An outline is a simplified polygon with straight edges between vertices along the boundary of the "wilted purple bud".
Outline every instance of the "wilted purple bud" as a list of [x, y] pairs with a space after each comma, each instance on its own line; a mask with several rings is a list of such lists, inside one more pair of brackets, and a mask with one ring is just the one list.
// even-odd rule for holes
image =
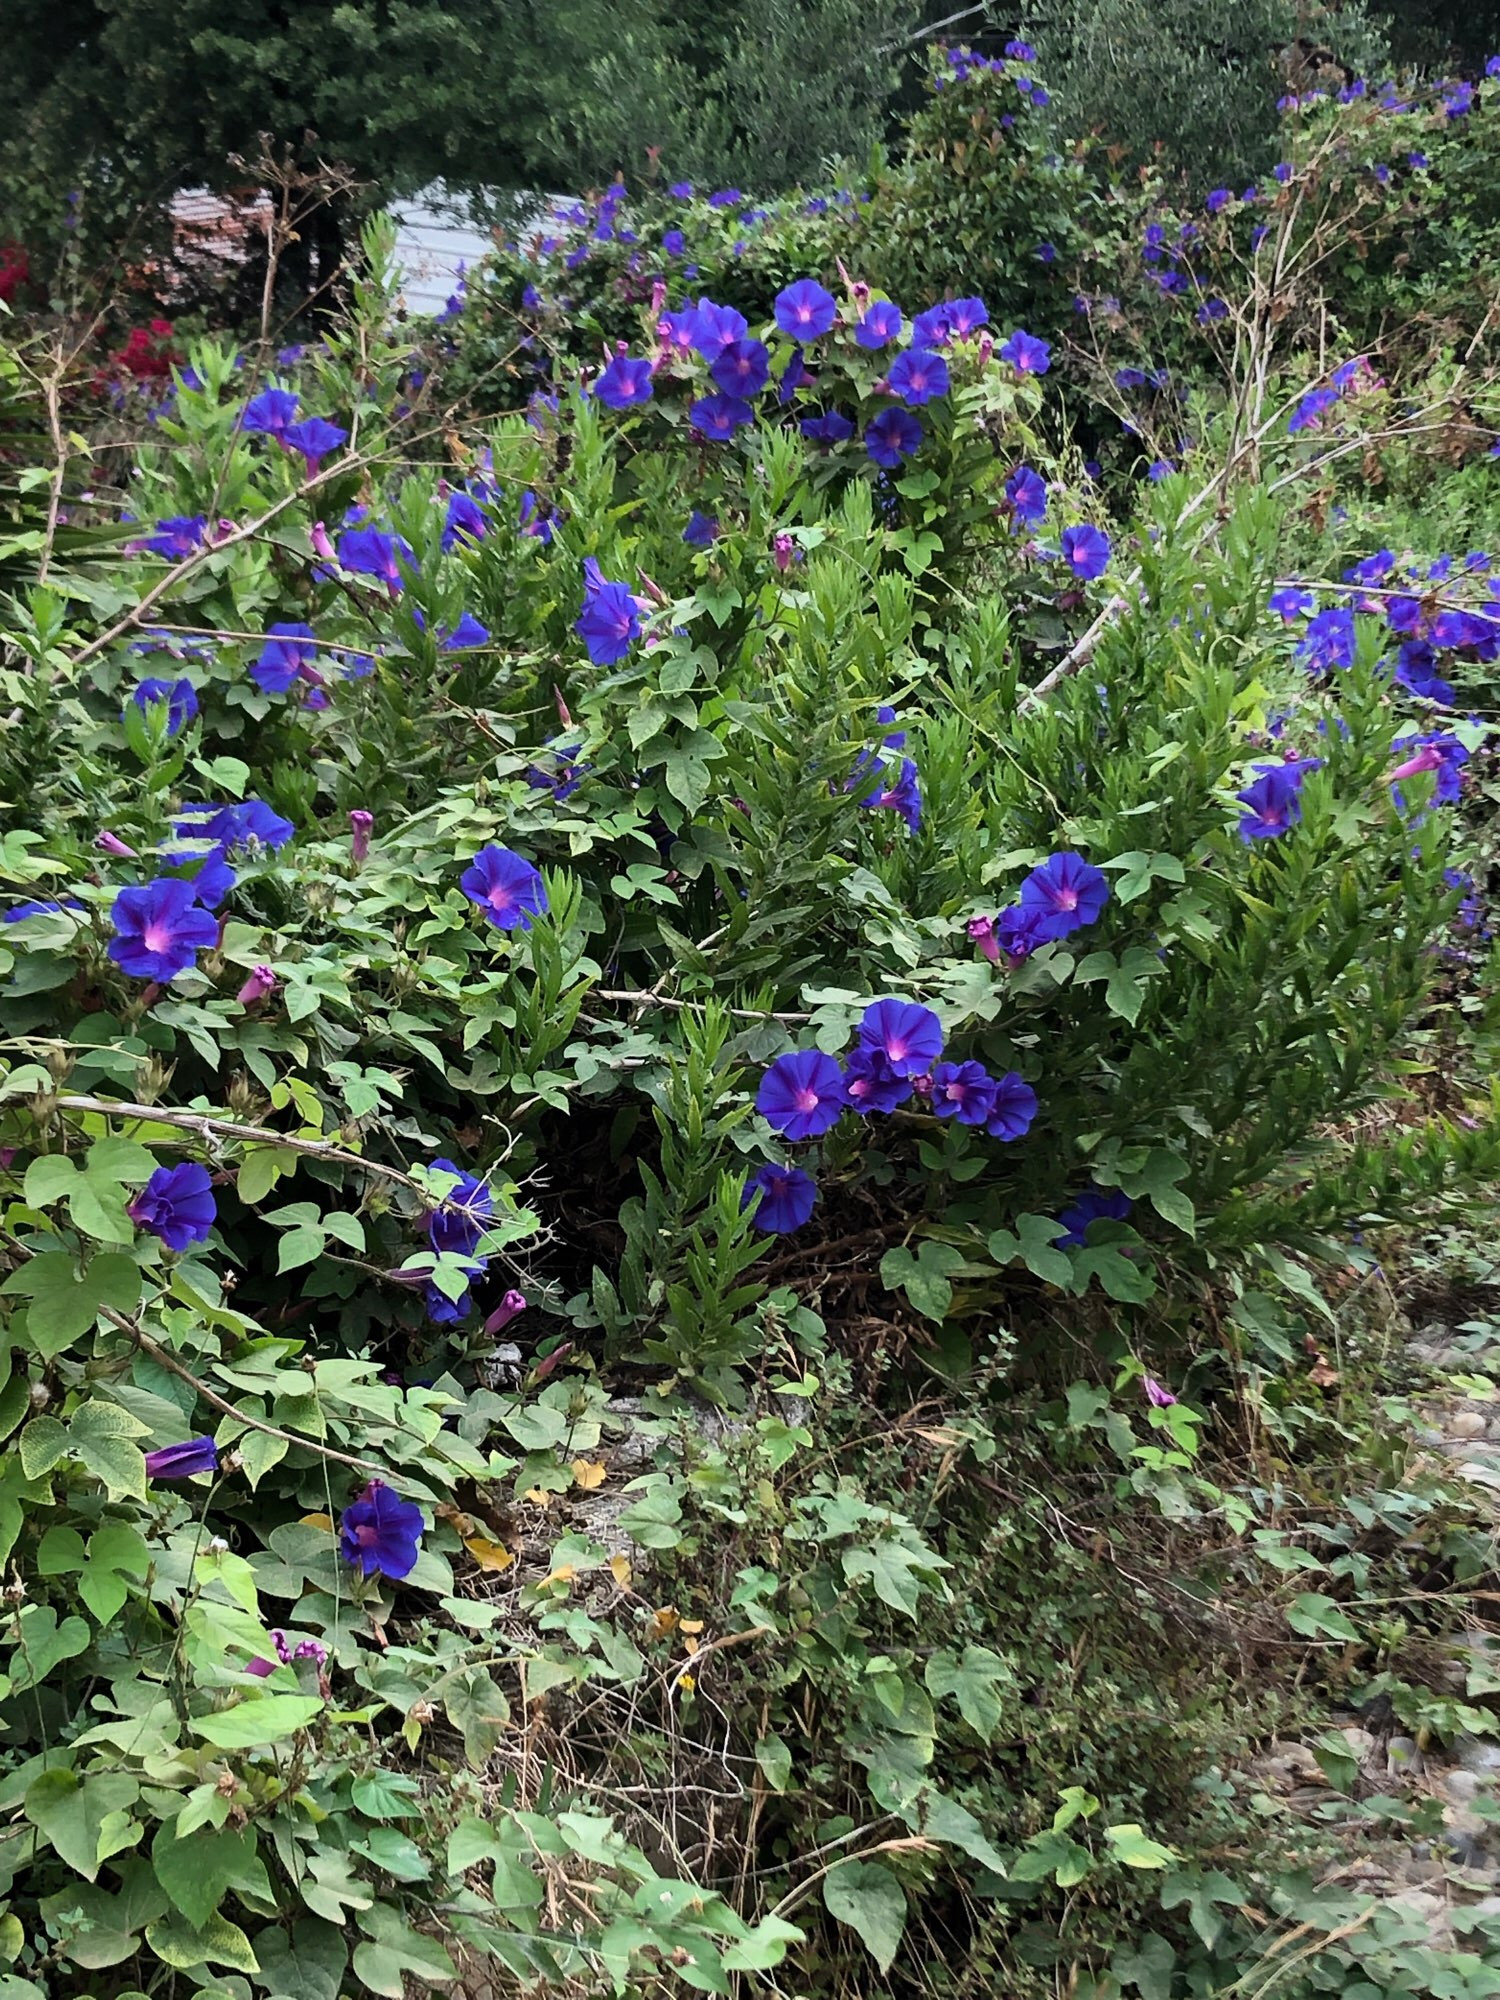
[[256, 1005], [275, 991], [278, 981], [273, 969], [266, 964], [254, 966], [237, 995], [238, 1002], [247, 1007]]
[[1001, 960], [1001, 954], [995, 935], [994, 921], [991, 917], [981, 916], [969, 920], [966, 927], [969, 938], [977, 944], [988, 961], [997, 966]]
[[1163, 1408], [1175, 1405], [1179, 1399], [1152, 1376], [1146, 1374], [1141, 1381], [1147, 1400], [1153, 1407]]
[[496, 1334], [527, 1308], [528, 1302], [525, 1295], [518, 1290], [513, 1289], [506, 1292], [500, 1304], [485, 1320], [482, 1331], [487, 1335]]
[[172, 1480], [216, 1472], [218, 1461], [217, 1447], [211, 1437], [201, 1436], [146, 1453], [144, 1457], [146, 1476], [152, 1480]]
[[313, 550], [324, 562], [336, 562], [336, 552], [326, 530], [325, 524], [320, 520], [315, 522], [310, 532], [310, 539]]
[[257, 1656], [249, 1661], [244, 1669], [246, 1673], [259, 1678], [268, 1677], [276, 1671], [276, 1663], [261, 1656]]
[[97, 850], [117, 857], [128, 858], [135, 858], [137, 852], [111, 832], [104, 830], [96, 835], [94, 845]]
[[354, 866], [359, 867], [367, 860], [374, 823], [374, 815], [366, 809], [352, 809], [348, 815], [351, 832], [351, 853]]

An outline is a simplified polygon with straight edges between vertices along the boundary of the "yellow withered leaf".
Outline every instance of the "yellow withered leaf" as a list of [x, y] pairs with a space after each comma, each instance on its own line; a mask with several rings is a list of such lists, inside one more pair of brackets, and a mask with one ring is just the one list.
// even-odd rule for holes
[[478, 1534], [464, 1537], [464, 1545], [482, 1570], [495, 1573], [503, 1572], [514, 1564], [516, 1556], [503, 1545]]
[[313, 1513], [301, 1517], [300, 1524], [331, 1531], [334, 1525], [331, 1517], [325, 1513]]
[[606, 1477], [606, 1467], [602, 1462], [576, 1458], [571, 1463], [571, 1470], [579, 1487], [586, 1491], [594, 1490], [603, 1484]]
[[545, 1509], [550, 1505], [552, 1496], [549, 1492], [539, 1487], [533, 1487], [525, 1491], [522, 1497], [527, 1501], [541, 1508]]
[[657, 1608], [653, 1613], [650, 1634], [652, 1638], [663, 1638], [675, 1630], [679, 1622], [679, 1614], [674, 1606], [669, 1605]]
[[609, 1557], [608, 1567], [618, 1586], [622, 1589], [628, 1588], [632, 1580], [633, 1573], [630, 1561], [622, 1552]]

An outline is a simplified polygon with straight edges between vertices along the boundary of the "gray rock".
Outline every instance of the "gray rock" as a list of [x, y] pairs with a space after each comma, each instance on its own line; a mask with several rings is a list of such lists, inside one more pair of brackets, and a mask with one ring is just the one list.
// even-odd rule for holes
[[1475, 1440], [1485, 1437], [1488, 1421], [1480, 1411], [1472, 1409], [1460, 1409], [1449, 1416], [1446, 1427], [1449, 1437], [1461, 1440]]
[[1414, 1918], [1425, 1926], [1429, 1943], [1436, 1949], [1452, 1949], [1454, 1938], [1447, 1902], [1444, 1897], [1430, 1890], [1414, 1888], [1404, 1890], [1388, 1900], [1387, 1907]]
[[1480, 1774], [1462, 1769], [1456, 1769], [1443, 1774], [1441, 1782], [1443, 1792], [1454, 1804], [1462, 1806], [1471, 1803], [1480, 1793], [1484, 1780]]
[[1477, 1738], [1461, 1733], [1455, 1740], [1452, 1753], [1457, 1764], [1461, 1770], [1476, 1774], [1483, 1781], [1494, 1782], [1500, 1775], [1500, 1743]]
[[1350, 1753], [1361, 1765], [1372, 1759], [1376, 1748], [1375, 1739], [1369, 1731], [1358, 1725], [1347, 1725], [1339, 1731], [1347, 1743]]
[[1387, 1770], [1392, 1776], [1421, 1775], [1426, 1767], [1422, 1752], [1414, 1740], [1407, 1736], [1395, 1735], [1390, 1738], [1387, 1747]]

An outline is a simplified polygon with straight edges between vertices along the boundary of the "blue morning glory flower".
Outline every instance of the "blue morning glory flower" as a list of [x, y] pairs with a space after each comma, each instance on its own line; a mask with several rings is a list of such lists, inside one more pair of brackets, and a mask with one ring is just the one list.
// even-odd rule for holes
[[787, 1234], [803, 1226], [810, 1218], [817, 1200], [816, 1183], [798, 1167], [767, 1163], [747, 1178], [741, 1200], [742, 1210], [759, 1197], [752, 1227], [767, 1234]]
[[604, 579], [594, 558], [584, 561], [584, 604], [573, 628], [584, 640], [591, 662], [596, 665], [613, 665], [625, 657], [641, 631], [640, 614], [633, 595], [625, 584]]
[[543, 878], [531, 863], [507, 848], [492, 844], [479, 851], [461, 877], [460, 886], [467, 898], [481, 908], [491, 925], [502, 930], [529, 930], [533, 916], [548, 914], [549, 902]]
[[888, 301], [878, 301], [871, 304], [855, 328], [856, 344], [867, 351], [878, 351], [900, 337], [904, 322], [900, 308]]
[[593, 391], [598, 400], [610, 408], [619, 410], [640, 405], [652, 400], [651, 364], [648, 360], [617, 353], [600, 374]]
[[1108, 536], [1101, 529], [1085, 524], [1066, 528], [1061, 535], [1061, 553], [1076, 577], [1083, 581], [1093, 580], [1101, 576], [1109, 564], [1111, 550]]
[[174, 739], [186, 724], [199, 713], [199, 705], [192, 683], [185, 678], [174, 681], [152, 678], [140, 682], [131, 692], [130, 701], [145, 714], [158, 704], [167, 704], [167, 736]]
[[866, 428], [865, 439], [866, 451], [873, 462], [886, 469], [893, 469], [919, 448], [926, 434], [919, 419], [903, 408], [892, 407], [881, 411]]
[[948, 394], [949, 376], [946, 361], [936, 353], [915, 349], [908, 349], [899, 355], [889, 371], [890, 391], [909, 406], [917, 407]]
[[180, 1254], [190, 1243], [208, 1240], [217, 1217], [210, 1173], [204, 1166], [192, 1162], [156, 1169], [127, 1211], [132, 1221], [154, 1234], [169, 1249]]
[[264, 693], [285, 694], [300, 679], [309, 679], [317, 643], [312, 628], [302, 623], [277, 623], [270, 627], [266, 645], [251, 669], [251, 676]]
[[720, 392], [697, 400], [690, 406], [689, 423], [704, 436], [715, 441], [727, 441], [737, 429], [754, 422], [754, 410], [750, 403], [741, 398]]
[[1022, 330], [1016, 330], [999, 349], [1000, 357], [1022, 374], [1045, 374], [1050, 368], [1051, 349], [1049, 343]]
[[1096, 921], [1109, 897], [1107, 876], [1076, 853], [1064, 851], [1051, 856], [1028, 874], [1019, 891], [1022, 910], [1036, 912], [1031, 926], [1037, 943], [1056, 941]]
[[271, 388], [261, 392], [249, 401], [241, 415], [239, 427], [245, 432], [263, 434], [280, 441], [284, 438], [289, 426], [296, 422], [300, 400], [294, 392], [279, 388]]
[[1043, 523], [1047, 510], [1047, 487], [1041, 476], [1030, 467], [1021, 464], [1007, 476], [1003, 491], [1011, 512], [1013, 528], [1033, 528]]
[[195, 964], [198, 952], [212, 948], [218, 941], [218, 923], [211, 913], [197, 904], [192, 885], [180, 880], [159, 878], [144, 885], [124, 888], [118, 893], [111, 912], [115, 933], [108, 946], [108, 955], [127, 975], [166, 984]]
[[424, 1526], [422, 1512], [415, 1503], [406, 1502], [380, 1480], [371, 1480], [357, 1499], [344, 1509], [340, 1522], [340, 1549], [344, 1560], [367, 1576], [378, 1574], [398, 1580], [407, 1576], [416, 1565]]
[[348, 441], [349, 432], [321, 417], [313, 417], [288, 427], [280, 440], [286, 449], [298, 452], [303, 456], [308, 477], [316, 476], [324, 457]]
[[862, 1017], [857, 1031], [861, 1048], [879, 1054], [893, 1074], [904, 1078], [925, 1074], [942, 1054], [944, 1036], [938, 1016], [930, 1009], [913, 1002], [890, 997], [870, 1004]]
[[773, 307], [776, 323], [784, 334], [799, 341], [808, 341], [821, 337], [831, 329], [837, 317], [837, 304], [831, 293], [813, 279], [802, 279], [790, 285], [777, 294]]
[[838, 411], [831, 411], [815, 416], [810, 416], [802, 419], [799, 427], [802, 435], [815, 442], [830, 445], [846, 441], [852, 436], [854, 427], [851, 421]]
[[791, 1052], [776, 1059], [762, 1075], [756, 1098], [756, 1109], [774, 1130], [796, 1143], [823, 1135], [837, 1123], [845, 1107], [844, 1077], [837, 1061], [820, 1050]]

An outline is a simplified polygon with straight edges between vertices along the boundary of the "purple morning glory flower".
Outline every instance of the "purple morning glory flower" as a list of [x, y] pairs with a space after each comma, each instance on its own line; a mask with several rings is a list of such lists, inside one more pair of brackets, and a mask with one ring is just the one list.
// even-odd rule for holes
[[596, 665], [612, 665], [625, 658], [641, 631], [640, 610], [626, 584], [604, 580], [595, 559], [587, 558], [584, 563], [585, 593], [582, 611], [573, 628], [584, 640], [591, 662]]
[[1019, 891], [1022, 909], [1037, 912], [1033, 930], [1037, 943], [1055, 941], [1097, 921], [1110, 895], [1107, 876], [1076, 853], [1064, 851], [1051, 856], [1028, 874]]
[[1040, 475], [1028, 466], [1017, 466], [1008, 476], [1004, 485], [1004, 494], [1010, 509], [1013, 530], [1035, 528], [1044, 520], [1047, 512], [1047, 487]]
[[340, 1523], [340, 1549], [344, 1560], [367, 1576], [379, 1574], [399, 1581], [415, 1568], [424, 1527], [422, 1511], [415, 1503], [402, 1501], [383, 1481], [371, 1480], [357, 1499], [344, 1509]]
[[1444, 706], [1453, 706], [1455, 696], [1453, 686], [1436, 672], [1436, 657], [1431, 646], [1422, 640], [1407, 640], [1398, 649], [1394, 679], [1418, 699]]
[[693, 508], [682, 537], [683, 541], [693, 547], [704, 548], [712, 546], [719, 536], [719, 525], [716, 518]]
[[732, 307], [720, 306], [701, 296], [692, 321], [693, 344], [706, 362], [712, 363], [725, 346], [746, 336], [748, 327], [745, 317]]
[[456, 491], [449, 496], [441, 542], [442, 552], [449, 552], [461, 543], [477, 544], [483, 540], [488, 530], [489, 522], [484, 508], [474, 496], [464, 491]]
[[203, 546], [206, 532], [206, 517], [171, 517], [157, 521], [154, 533], [142, 539], [138, 545], [143, 551], [156, 554], [171, 562], [185, 560]]
[[[884, 766], [886, 774], [885, 781], [860, 801], [861, 807], [870, 810], [893, 810], [899, 813], [912, 833], [920, 829], [922, 807], [919, 774], [915, 762], [909, 758], [903, 758], [899, 773], [892, 779], [889, 766]], [[858, 784], [863, 773], [858, 771], [850, 784]]]
[[211, 842], [224, 849], [255, 843], [274, 851], [284, 846], [292, 837], [295, 830], [291, 822], [278, 815], [260, 799], [252, 798], [234, 805], [187, 807], [173, 820], [174, 831], [179, 839]]
[[484, 912], [489, 923], [501, 930], [530, 930], [532, 916], [548, 914], [549, 902], [543, 878], [531, 863], [507, 848], [492, 843], [479, 851], [459, 881], [465, 895]]
[[903, 408], [892, 407], [881, 411], [867, 427], [865, 434], [866, 451], [874, 463], [886, 469], [896, 469], [901, 461], [919, 448], [925, 435], [920, 419]]
[[738, 205], [745, 199], [742, 193], [736, 186], [709, 193], [707, 199], [709, 207], [722, 208]]
[[686, 242], [684, 232], [679, 229], [669, 229], [662, 234], [662, 250], [666, 255], [674, 258], [683, 256], [686, 252]]
[[303, 623], [277, 623], [270, 627], [266, 645], [251, 669], [251, 676], [264, 693], [285, 694], [300, 679], [311, 679], [317, 642], [312, 629]]
[[821, 337], [831, 329], [837, 316], [837, 304], [834, 298], [822, 285], [811, 279], [802, 279], [786, 287], [776, 296], [773, 307], [776, 324], [785, 335], [800, 341], [809, 341]]
[[1056, 1240], [1056, 1248], [1081, 1247], [1085, 1244], [1089, 1227], [1098, 1220], [1123, 1221], [1129, 1217], [1133, 1206], [1131, 1199], [1118, 1189], [1104, 1189], [1094, 1184], [1080, 1194], [1074, 1203], [1060, 1213], [1057, 1220], [1066, 1232]]
[[1366, 585], [1378, 585], [1394, 569], [1396, 560], [1393, 550], [1381, 549], [1345, 571], [1344, 580]]
[[814, 442], [831, 445], [843, 442], [852, 436], [854, 427], [851, 421], [838, 411], [830, 411], [819, 415], [802, 418], [800, 425], [801, 434]]
[[1385, 607], [1386, 620], [1390, 630], [1400, 635], [1416, 636], [1421, 633], [1424, 621], [1423, 607], [1419, 599], [1409, 596], [1392, 596], [1386, 600]]
[[1269, 606], [1284, 622], [1289, 623], [1295, 619], [1308, 616], [1316, 609], [1316, 596], [1312, 591], [1298, 586], [1289, 585], [1281, 587], [1272, 593], [1269, 600]]
[[179, 880], [159, 878], [145, 885], [121, 889], [111, 910], [115, 933], [108, 947], [108, 955], [127, 975], [166, 984], [195, 964], [198, 952], [212, 948], [218, 941], [218, 923], [211, 913], [196, 903], [193, 885]]
[[1317, 428], [1324, 413], [1338, 402], [1338, 391], [1329, 385], [1312, 389], [1302, 397], [1289, 417], [1287, 427], [1289, 435]]
[[689, 412], [689, 421], [701, 434], [715, 441], [725, 441], [732, 437], [735, 430], [754, 421], [754, 410], [748, 401], [723, 393], [719, 393], [694, 401]]
[[434, 1252], [468, 1258], [473, 1257], [494, 1216], [493, 1194], [486, 1182], [469, 1174], [444, 1156], [430, 1162], [431, 1172], [454, 1178], [455, 1184], [429, 1212], [425, 1224], [429, 1242]]
[[1108, 536], [1101, 530], [1088, 524], [1064, 528], [1061, 538], [1061, 553], [1076, 577], [1083, 581], [1096, 579], [1103, 574], [1110, 561], [1111, 548]]
[[300, 400], [295, 393], [281, 388], [271, 388], [261, 392], [248, 402], [241, 416], [239, 428], [245, 432], [263, 434], [280, 441], [284, 439], [289, 426], [296, 422]]
[[651, 364], [648, 360], [617, 354], [609, 362], [594, 385], [593, 394], [609, 408], [619, 410], [646, 403], [652, 398]]
[[987, 308], [981, 298], [974, 296], [948, 302], [947, 309], [949, 338], [958, 339], [965, 338], [987, 324], [989, 317]]
[[485, 1260], [479, 1260], [465, 1265], [465, 1274], [470, 1282], [456, 1299], [451, 1299], [435, 1283], [428, 1281], [423, 1287], [423, 1299], [428, 1318], [433, 1324], [442, 1325], [457, 1324], [468, 1317], [473, 1308], [471, 1285], [474, 1280], [483, 1276], [487, 1267]]
[[844, 1077], [837, 1061], [820, 1050], [791, 1052], [776, 1059], [764, 1073], [757, 1092], [755, 1108], [777, 1132], [794, 1143], [820, 1136], [837, 1123], [845, 1106]]
[[1316, 615], [1310, 622], [1296, 649], [1296, 657], [1311, 673], [1350, 667], [1355, 657], [1356, 631], [1354, 613], [1345, 606], [1335, 606]]
[[758, 395], [765, 387], [770, 370], [768, 349], [760, 341], [748, 338], [740, 338], [724, 344], [710, 364], [710, 376], [726, 397], [746, 399]]
[[878, 301], [871, 304], [855, 328], [856, 344], [867, 351], [878, 351], [899, 337], [904, 323], [900, 308], [888, 301]]
[[946, 362], [941, 356], [928, 351], [908, 349], [897, 358], [889, 372], [890, 391], [909, 406], [917, 407], [948, 394], [949, 376]]
[[993, 1100], [986, 1123], [987, 1134], [1004, 1142], [1012, 1142], [1026, 1135], [1038, 1112], [1038, 1100], [1032, 1087], [1017, 1072], [1008, 1072], [996, 1080]]
[[70, 898], [67, 903], [56, 901], [29, 901], [12, 907], [4, 912], [2, 920], [8, 924], [17, 923], [41, 916], [62, 912], [82, 910], [82, 905]]
[[760, 1200], [752, 1221], [755, 1229], [770, 1234], [786, 1234], [802, 1227], [810, 1218], [817, 1199], [816, 1184], [808, 1174], [796, 1167], [769, 1163], [747, 1178], [741, 1201], [741, 1208], [748, 1207], [758, 1194]]
[[999, 349], [1000, 357], [1012, 365], [1019, 374], [1043, 374], [1049, 371], [1051, 350], [1049, 343], [1022, 330], [1016, 330]]
[[579, 789], [589, 768], [578, 763], [582, 748], [581, 744], [554, 741], [542, 747], [552, 761], [552, 769], [539, 764], [530, 765], [526, 773], [528, 785], [533, 789], [549, 791], [556, 802], [563, 803]]
[[440, 630], [438, 640], [439, 650], [447, 653], [489, 644], [491, 634], [473, 614], [464, 611], [451, 630], [445, 633]]
[[161, 703], [167, 706], [167, 738], [175, 738], [187, 723], [199, 714], [199, 706], [193, 684], [185, 678], [172, 682], [157, 677], [141, 681], [131, 692], [130, 699], [144, 714]]
[[859, 1025], [858, 1036], [861, 1047], [879, 1054], [894, 1075], [905, 1078], [925, 1073], [942, 1054], [943, 1032], [939, 1018], [932, 1010], [913, 1002], [887, 997], [867, 1007]]
[[1239, 823], [1240, 838], [1248, 845], [1254, 840], [1280, 837], [1301, 820], [1300, 776], [1287, 766], [1274, 766], [1266, 768], [1262, 777], [1235, 795], [1246, 810]]
[[338, 561], [344, 570], [353, 574], [366, 574], [384, 582], [391, 597], [399, 595], [403, 587], [402, 564], [415, 569], [415, 559], [409, 545], [402, 539], [372, 528], [356, 526], [341, 533], [338, 544]]
[[166, 1446], [145, 1454], [145, 1473], [151, 1481], [168, 1481], [215, 1473], [218, 1465], [217, 1446], [211, 1437], [199, 1436], [174, 1445]]
[[1388, 781], [1396, 781], [1404, 777], [1428, 771], [1435, 772], [1434, 802], [1443, 805], [1458, 804], [1461, 794], [1461, 769], [1469, 760], [1469, 752], [1456, 736], [1441, 730], [1419, 734], [1408, 733], [1395, 739], [1392, 744], [1393, 755], [1404, 751], [1410, 754], [1389, 775]]
[[845, 1091], [849, 1108], [861, 1115], [876, 1113], [888, 1114], [912, 1096], [914, 1088], [909, 1077], [897, 1075], [881, 1050], [860, 1045], [850, 1054], [845, 1066]]
[[154, 1234], [170, 1251], [181, 1252], [194, 1242], [207, 1241], [216, 1220], [216, 1205], [209, 1171], [200, 1164], [190, 1162], [156, 1169], [127, 1211], [132, 1221]]
[[998, 1082], [978, 1062], [970, 1060], [961, 1063], [945, 1062], [936, 1064], [931, 1071], [931, 1104], [934, 1115], [941, 1119], [956, 1118], [961, 1125], [974, 1126], [986, 1124], [993, 1107]]
[[314, 417], [290, 426], [280, 440], [286, 449], [296, 451], [303, 456], [308, 477], [316, 475], [324, 457], [347, 442], [349, 433], [345, 430], [321, 417]]
[[1219, 188], [1210, 192], [1204, 205], [1208, 213], [1218, 213], [1226, 207], [1233, 198], [1230, 190], [1223, 188]]
[[951, 331], [948, 306], [943, 302], [916, 316], [912, 326], [911, 345], [920, 349], [930, 349], [942, 345], [949, 337]]

